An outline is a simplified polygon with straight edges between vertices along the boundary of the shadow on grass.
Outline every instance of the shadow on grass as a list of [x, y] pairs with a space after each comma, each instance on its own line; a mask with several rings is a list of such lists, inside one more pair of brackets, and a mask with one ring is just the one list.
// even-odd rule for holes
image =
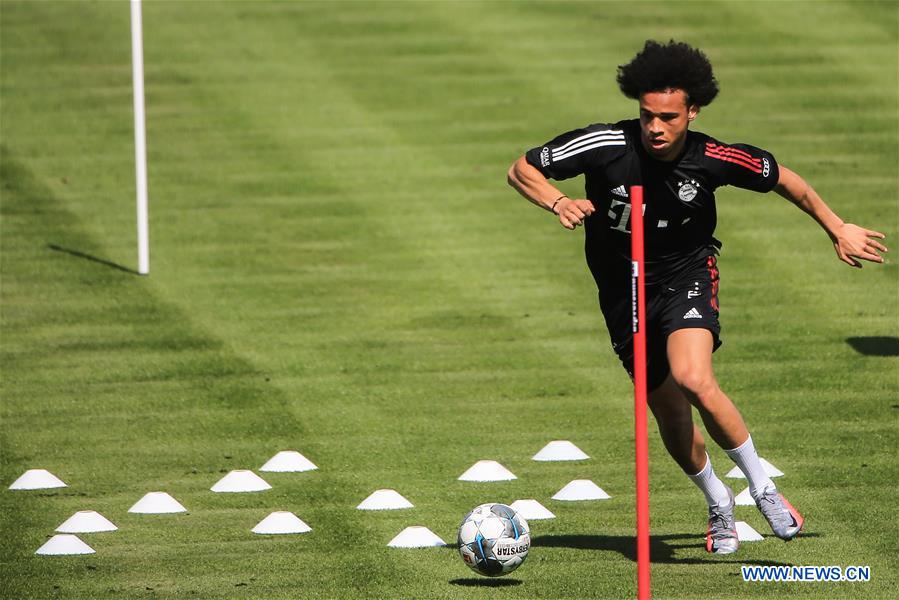
[[90, 261], [112, 268], [135, 275], [141, 275], [138, 271], [118, 264], [108, 260], [104, 259], [76, 250], [63, 247], [53, 244], [48, 244], [48, 248], [53, 251], [63, 253], [72, 256]]
[[487, 588], [510, 587], [521, 585], [521, 580], [511, 579], [488, 578], [459, 578], [448, 581], [451, 585], [455, 585], [469, 587], [483, 587]]
[[856, 352], [866, 356], [899, 356], [899, 338], [887, 336], [868, 336], [866, 337], [850, 337], [845, 340]]
[[[675, 551], [683, 549], [704, 550], [705, 542], [700, 536], [692, 534], [680, 534], [676, 535], [650, 536], [650, 555], [652, 564], [713, 564], [730, 563], [744, 565], [773, 566], [791, 566], [790, 564], [773, 561], [756, 561], [737, 558], [729, 559], [718, 557], [703, 559], [687, 557], [675, 557]], [[574, 535], [546, 535], [532, 538], [532, 546], [614, 551], [619, 553], [629, 560], [636, 562], [636, 539], [632, 536]], [[803, 537], [816, 537], [812, 534]]]

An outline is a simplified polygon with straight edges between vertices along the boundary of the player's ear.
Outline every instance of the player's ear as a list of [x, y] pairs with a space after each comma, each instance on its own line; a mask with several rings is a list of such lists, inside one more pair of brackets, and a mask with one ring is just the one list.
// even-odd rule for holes
[[693, 121], [697, 117], [700, 110], [699, 105], [694, 104], [688, 107], [688, 121]]

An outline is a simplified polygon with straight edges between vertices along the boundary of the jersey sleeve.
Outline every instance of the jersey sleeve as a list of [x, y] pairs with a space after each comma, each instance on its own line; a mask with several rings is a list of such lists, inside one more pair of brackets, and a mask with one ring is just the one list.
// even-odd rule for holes
[[730, 185], [754, 191], [766, 193], [772, 190], [778, 182], [779, 176], [779, 170], [777, 162], [772, 154], [759, 148], [745, 144], [724, 144], [709, 138], [705, 143], [704, 156], [706, 165], [719, 179], [723, 185]]
[[587, 127], [570, 131], [562, 134], [543, 145], [529, 150], [525, 155], [527, 162], [541, 172], [545, 177], [557, 180], [567, 179], [603, 165], [627, 147], [624, 131], [607, 124], [595, 124]]

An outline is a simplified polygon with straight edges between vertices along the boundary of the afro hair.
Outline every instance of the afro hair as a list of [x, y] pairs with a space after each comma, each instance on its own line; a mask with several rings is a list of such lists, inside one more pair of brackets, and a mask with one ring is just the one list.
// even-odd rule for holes
[[664, 91], [670, 89], [680, 89], [685, 91], [688, 97], [688, 104], [702, 106], [710, 104], [718, 94], [719, 89], [709, 61], [705, 54], [685, 43], [671, 40], [665, 45], [652, 40], [647, 40], [643, 49], [626, 65], [619, 66], [618, 70], [617, 81], [622, 92], [629, 98], [638, 99], [643, 93]]

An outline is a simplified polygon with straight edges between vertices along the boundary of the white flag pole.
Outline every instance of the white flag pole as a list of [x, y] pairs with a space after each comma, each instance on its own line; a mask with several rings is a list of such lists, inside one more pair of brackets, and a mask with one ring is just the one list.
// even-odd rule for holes
[[144, 97], [144, 80], [141, 5], [141, 0], [131, 0], [132, 65], [133, 72], [134, 121], [137, 206], [138, 256], [138, 272], [142, 275], [149, 275], [149, 240], [146, 145]]

